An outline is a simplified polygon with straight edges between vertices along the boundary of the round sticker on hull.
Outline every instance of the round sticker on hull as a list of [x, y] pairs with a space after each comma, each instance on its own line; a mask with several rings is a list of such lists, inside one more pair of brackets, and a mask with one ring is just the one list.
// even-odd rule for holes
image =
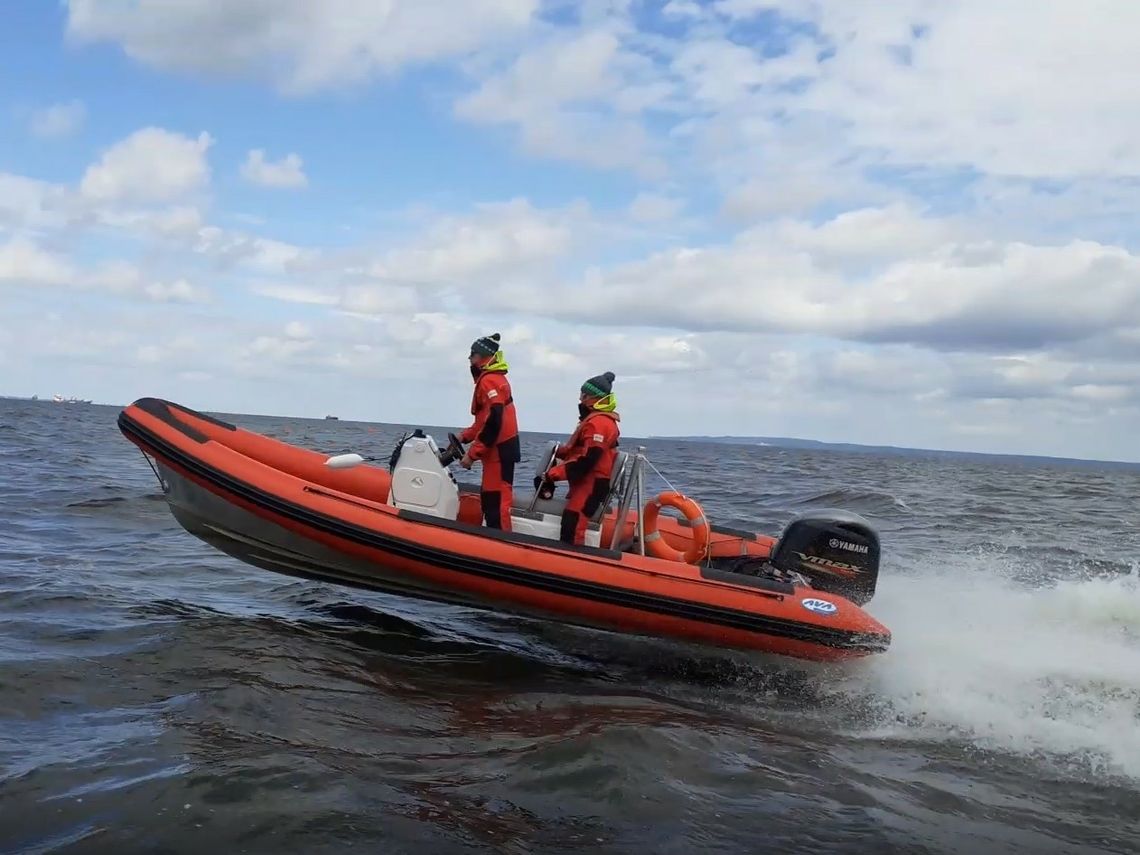
[[807, 609], [816, 613], [823, 614], [833, 614], [837, 611], [837, 607], [829, 601], [815, 598], [811, 598], [802, 600], [802, 605]]

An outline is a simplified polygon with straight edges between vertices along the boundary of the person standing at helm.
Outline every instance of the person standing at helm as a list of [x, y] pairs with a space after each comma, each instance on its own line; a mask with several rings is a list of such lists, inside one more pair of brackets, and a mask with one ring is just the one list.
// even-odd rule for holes
[[516, 412], [510, 384], [507, 378], [508, 366], [499, 347], [500, 334], [496, 333], [472, 342], [469, 358], [471, 372], [475, 385], [471, 406], [474, 422], [458, 436], [462, 443], [470, 443], [460, 463], [467, 470], [476, 461], [482, 462], [481, 503], [483, 517], [486, 527], [511, 531], [510, 511], [513, 497], [514, 466], [522, 459]]
[[555, 457], [562, 462], [548, 470], [545, 480], [551, 482], [568, 481], [568, 496], [563, 513], [560, 538], [562, 542], [579, 545], [584, 544], [588, 521], [608, 495], [620, 434], [616, 398], [611, 390], [615, 376], [611, 371], [586, 380], [580, 390], [578, 427], [567, 442], [556, 450]]

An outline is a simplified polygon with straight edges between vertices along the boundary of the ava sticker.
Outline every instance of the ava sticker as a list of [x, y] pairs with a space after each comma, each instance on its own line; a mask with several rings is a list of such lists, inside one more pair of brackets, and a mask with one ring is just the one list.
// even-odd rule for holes
[[834, 614], [837, 610], [837, 606], [827, 600], [812, 598], [802, 600], [802, 605], [807, 609], [816, 613], [823, 614]]

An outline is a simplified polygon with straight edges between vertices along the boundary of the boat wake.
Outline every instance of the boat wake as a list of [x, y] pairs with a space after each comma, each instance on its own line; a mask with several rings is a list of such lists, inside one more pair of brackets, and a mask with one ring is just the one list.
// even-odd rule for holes
[[675, 700], [694, 699], [711, 712], [760, 718], [769, 726], [786, 719], [791, 728], [843, 734], [851, 739], [955, 744], [961, 747], [1042, 762], [1058, 776], [1096, 780], [1140, 778], [1140, 573], [1097, 575], [1034, 588], [1023, 583], [1027, 571], [1011, 560], [995, 564], [993, 556], [962, 555], [955, 561], [911, 575], [895, 575], [885, 581], [870, 608], [894, 630], [892, 648], [881, 657], [849, 663], [810, 663], [772, 656], [700, 649], [665, 640], [629, 638], [572, 627], [500, 617], [476, 617], [465, 627], [517, 639], [513, 652], [551, 664], [575, 661], [590, 679], [639, 686]]
[[824, 671], [837, 700], [877, 709], [871, 725], [856, 729], [861, 735], [877, 738], [961, 741], [982, 749], [1048, 759], [1066, 769], [1093, 775], [1140, 779], [1140, 577], [1134, 567], [1130, 574], [1062, 581], [1048, 587], [1026, 587], [1024, 567], [991, 564], [988, 575], [969, 565], [980, 557], [964, 555], [934, 571], [891, 578], [881, 586], [873, 610], [893, 628], [893, 645], [882, 658]]

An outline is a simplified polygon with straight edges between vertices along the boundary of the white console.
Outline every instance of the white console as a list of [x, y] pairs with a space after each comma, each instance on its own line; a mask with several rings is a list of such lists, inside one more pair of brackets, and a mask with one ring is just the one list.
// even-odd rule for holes
[[393, 506], [451, 520], [457, 519], [459, 507], [459, 492], [457, 483], [451, 473], [440, 463], [438, 447], [432, 436], [411, 436], [404, 442], [391, 477], [390, 502]]
[[[404, 441], [391, 477], [391, 484], [388, 503], [392, 506], [450, 520], [458, 519], [459, 503], [459, 487], [453, 475], [440, 461], [440, 451], [431, 435], [412, 435]], [[511, 525], [513, 532], [558, 541], [562, 520], [559, 514], [542, 513], [540, 520], [516, 513], [512, 515]], [[600, 531], [593, 527], [586, 529], [585, 544], [597, 548], [600, 544]], [[543, 463], [541, 471], [546, 471]]]

